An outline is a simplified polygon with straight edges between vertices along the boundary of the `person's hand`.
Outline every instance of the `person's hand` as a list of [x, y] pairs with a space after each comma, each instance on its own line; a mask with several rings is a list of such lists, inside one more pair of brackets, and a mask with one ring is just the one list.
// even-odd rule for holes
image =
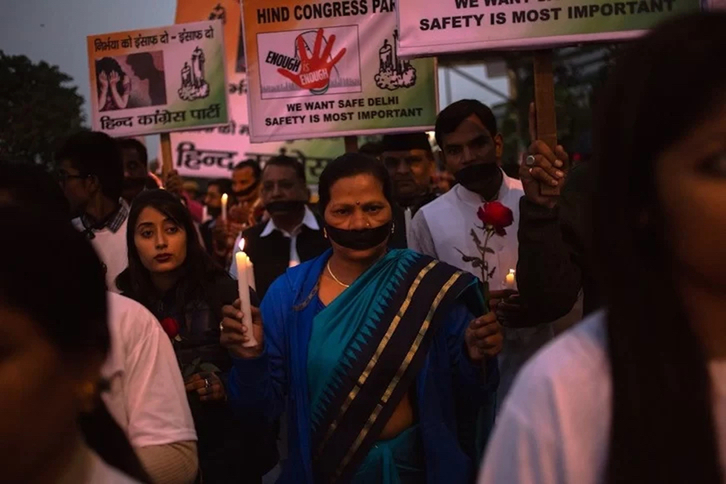
[[554, 152], [542, 141], [537, 139], [535, 112], [534, 104], [531, 103], [529, 113], [530, 140], [533, 140], [529, 148], [528, 155], [520, 167], [519, 173], [527, 199], [536, 204], [551, 208], [557, 204], [557, 197], [541, 195], [541, 186], [546, 185], [553, 187], [561, 187], [564, 183], [566, 174], [564, 170], [569, 161], [569, 156], [559, 144]]
[[107, 75], [105, 71], [103, 71], [98, 75], [99, 82], [102, 88], [107, 88], [109, 83]]
[[465, 334], [465, 342], [470, 359], [474, 362], [479, 362], [487, 358], [491, 358], [495, 357], [502, 351], [503, 341], [502, 329], [494, 312], [491, 312], [472, 321], [467, 328]]
[[233, 243], [239, 234], [249, 226], [249, 219], [250, 211], [246, 204], [237, 204], [229, 208], [228, 213], [228, 222], [226, 228], [227, 236]]
[[506, 299], [518, 293], [516, 290], [508, 289], [504, 290], [498, 290], [490, 291], [488, 296], [489, 296], [488, 302], [489, 310], [493, 312], [496, 312], [500, 303]]
[[247, 328], [243, 324], [243, 314], [240, 308], [240, 301], [238, 298], [233, 305], [224, 305], [222, 311], [224, 318], [220, 325], [221, 333], [220, 343], [224, 347], [234, 356], [247, 359], [259, 357], [262, 353], [264, 340], [263, 324], [259, 308], [251, 307], [252, 319], [252, 331], [257, 345], [250, 347], [243, 346], [250, 341]]
[[177, 196], [181, 197], [183, 190], [183, 181], [177, 170], [170, 170], [167, 175], [164, 186], [167, 191]]
[[[321, 51], [324, 34], [322, 29], [318, 29], [316, 36], [312, 57], [308, 57], [308, 50], [302, 37], [298, 35], [297, 42], [298, 57], [301, 61], [300, 69], [299, 73], [292, 72], [286, 69], [279, 68], [277, 72], [286, 77], [302, 89], [313, 90], [327, 88], [330, 78], [330, 73], [334, 67], [346, 53], [345, 47], [333, 58], [331, 58], [331, 52], [336, 39], [335, 35], [329, 35], [325, 48]], [[326, 71], [327, 75], [321, 76], [310, 76], [309, 74], [314, 73], [320, 71]]]
[[526, 314], [521, 303], [520, 295], [517, 293], [508, 296], [500, 301], [495, 310], [498, 319], [504, 327], [518, 328], [525, 327], [529, 325]]
[[109, 81], [112, 86], [116, 86], [120, 80], [120, 76], [117, 71], [112, 71], [109, 77]]
[[228, 210], [228, 218], [230, 222], [241, 224], [245, 224], [249, 223], [250, 218], [251, 214], [251, 205], [246, 202], [242, 202], [231, 206]]
[[199, 396], [201, 401], [220, 401], [226, 399], [226, 393], [221, 380], [214, 372], [203, 372], [201, 373], [197, 373], [190, 377], [185, 383], [186, 392], [196, 392]]

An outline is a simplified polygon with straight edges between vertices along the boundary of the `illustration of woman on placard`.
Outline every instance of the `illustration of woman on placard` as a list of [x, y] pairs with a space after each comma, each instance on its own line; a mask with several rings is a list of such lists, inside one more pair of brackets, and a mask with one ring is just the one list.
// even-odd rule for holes
[[125, 73], [119, 64], [115, 59], [109, 57], [105, 57], [95, 62], [95, 67], [97, 78], [97, 83], [98, 105], [100, 111], [108, 111], [112, 110], [125, 109], [128, 103], [131, 90], [131, 81], [130, 76]]

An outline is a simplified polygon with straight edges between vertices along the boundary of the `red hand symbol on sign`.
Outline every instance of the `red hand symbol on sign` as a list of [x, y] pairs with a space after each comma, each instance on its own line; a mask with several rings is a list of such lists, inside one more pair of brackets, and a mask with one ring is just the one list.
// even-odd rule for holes
[[330, 59], [330, 55], [336, 38], [335, 35], [331, 35], [328, 40], [326, 45], [321, 55], [321, 50], [323, 38], [323, 29], [318, 29], [316, 37], [312, 57], [308, 57], [306, 47], [302, 36], [298, 36], [297, 41], [298, 54], [301, 61], [300, 72], [297, 74], [285, 69], [279, 68], [278, 72], [289, 79], [301, 88], [310, 90], [323, 89], [328, 85], [330, 78], [330, 73], [347, 51], [344, 47], [334, 58]]

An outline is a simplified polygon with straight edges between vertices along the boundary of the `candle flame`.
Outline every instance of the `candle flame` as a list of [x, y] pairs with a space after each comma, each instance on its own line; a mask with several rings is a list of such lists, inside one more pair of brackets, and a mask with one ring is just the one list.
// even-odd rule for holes
[[509, 272], [509, 274], [515, 274], [515, 269], [510, 269]]
[[228, 194], [224, 193], [221, 198], [222, 204], [226, 204], [228, 199]]
[[246, 239], [242, 238], [239, 243], [238, 246], [240, 250], [240, 251], [244, 252], [245, 244], [245, 240]]

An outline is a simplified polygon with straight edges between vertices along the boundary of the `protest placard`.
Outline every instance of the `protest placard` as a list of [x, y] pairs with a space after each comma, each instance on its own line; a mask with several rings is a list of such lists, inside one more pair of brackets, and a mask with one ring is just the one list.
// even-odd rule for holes
[[228, 103], [230, 115], [229, 123], [213, 128], [170, 133], [174, 168], [183, 176], [209, 178], [229, 178], [233, 167], [242, 160], [251, 159], [264, 163], [268, 159], [283, 152], [287, 155], [300, 159], [305, 165], [308, 182], [315, 186], [320, 169], [326, 161], [343, 153], [343, 140], [334, 138], [313, 141], [305, 140], [252, 144], [249, 137], [247, 97], [247, 76], [245, 71], [244, 46], [242, 31], [242, 21], [239, 0], [177, 0], [176, 22], [181, 23], [213, 19], [220, 19], [224, 26], [227, 79]]
[[301, 0], [243, 0], [243, 13], [249, 88], [250, 133], [253, 142], [394, 132], [429, 130], [434, 125], [437, 112], [436, 65], [432, 59], [406, 60], [399, 57], [397, 50], [396, 16], [393, 2], [371, 2], [364, 0], [312, 3]]
[[149, 29], [88, 36], [87, 41], [91, 89], [91, 113], [93, 129], [116, 137], [146, 135], [190, 128], [220, 125], [228, 122], [228, 113], [225, 74], [222, 22], [215, 20]]
[[666, 18], [701, 9], [701, 0], [452, 0], [441, 0], [433, 2], [423, 2], [419, 0], [398, 0], [398, 23], [401, 33], [399, 41], [402, 55], [421, 56], [478, 50], [511, 48], [526, 49], [594, 41], [617, 41], [638, 36]]

